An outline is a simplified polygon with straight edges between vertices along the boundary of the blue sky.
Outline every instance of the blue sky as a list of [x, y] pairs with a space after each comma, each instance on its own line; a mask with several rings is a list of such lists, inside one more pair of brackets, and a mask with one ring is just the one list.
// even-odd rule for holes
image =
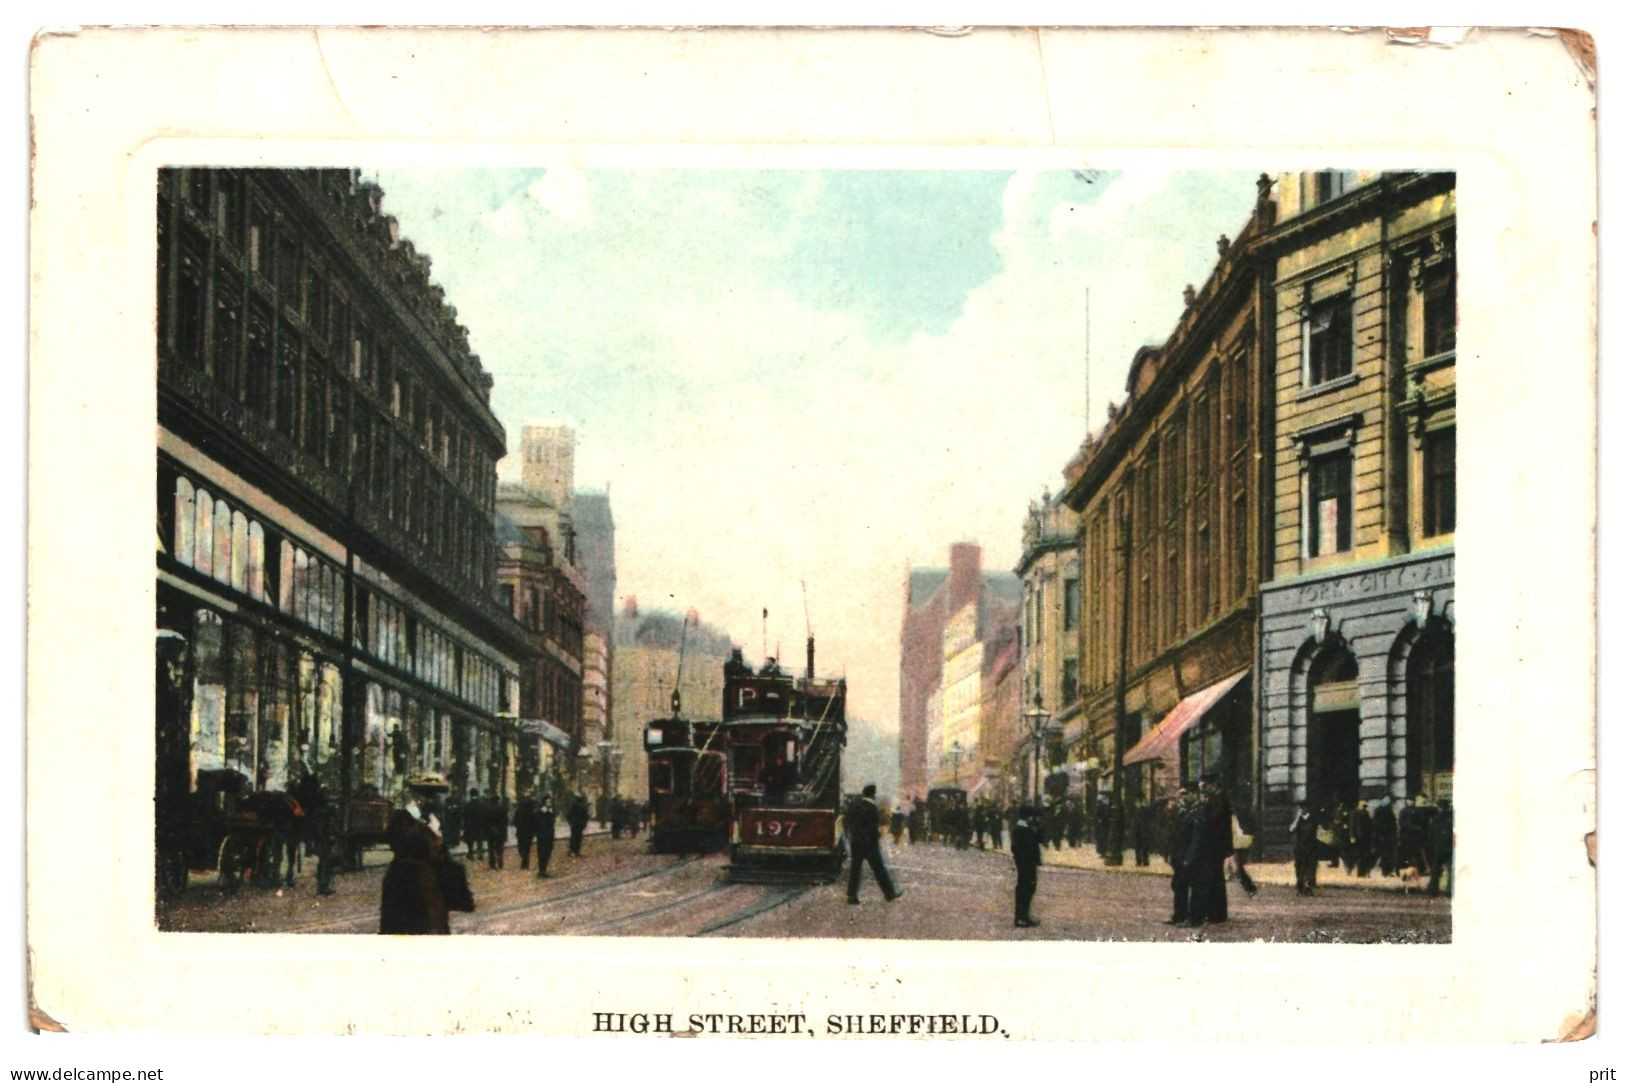
[[[770, 608], [769, 650], [804, 636], [803, 580], [824, 666], [847, 670], [856, 712], [884, 726], [896, 725], [897, 632], [907, 567], [941, 565], [953, 541], [980, 541], [990, 570], [1014, 564], [1027, 500], [1059, 484], [1060, 469], [1121, 389], [1134, 349], [1164, 337], [1180, 315], [1182, 286], [1202, 283], [1214, 262], [1217, 236], [1239, 232], [1253, 204], [1255, 175], [1014, 169], [966, 171], [591, 169], [560, 161], [543, 170], [379, 170], [387, 210], [426, 254], [494, 380], [493, 405], [515, 448], [523, 424], [562, 419], [577, 427], [577, 486], [609, 489], [617, 525], [618, 593], [682, 611], [692, 607], [760, 654], [760, 609]], [[1091, 313], [1090, 416], [1085, 418], [1085, 293]]]

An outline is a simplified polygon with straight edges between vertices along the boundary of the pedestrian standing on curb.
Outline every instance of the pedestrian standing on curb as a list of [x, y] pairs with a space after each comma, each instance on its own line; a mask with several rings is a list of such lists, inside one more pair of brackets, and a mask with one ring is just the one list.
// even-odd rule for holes
[[1296, 893], [1301, 896], [1309, 896], [1315, 893], [1319, 857], [1318, 824], [1305, 802], [1299, 801], [1289, 829], [1293, 842]]
[[1025, 805], [1020, 809], [1011, 834], [1011, 851], [1016, 870], [1014, 926], [1021, 928], [1038, 926], [1040, 922], [1030, 913], [1036, 891], [1038, 872], [1042, 859], [1042, 836], [1038, 826], [1038, 811], [1033, 805]]
[[548, 868], [555, 845], [556, 823], [556, 816], [551, 795], [545, 788], [537, 804], [536, 824], [537, 878], [545, 878], [549, 876]]
[[590, 818], [590, 813], [585, 795], [578, 792], [573, 798], [566, 814], [566, 821], [570, 829], [569, 852], [572, 857], [580, 857], [584, 832]]
[[1003, 846], [1004, 812], [995, 802], [990, 808], [990, 828], [992, 845], [995, 850], [1002, 850]]
[[1153, 805], [1148, 801], [1140, 801], [1134, 807], [1132, 813], [1132, 842], [1135, 858], [1134, 862], [1137, 867], [1149, 866], [1150, 862], [1152, 833], [1151, 826]]
[[1199, 918], [1204, 923], [1222, 923], [1228, 919], [1228, 903], [1224, 871], [1226, 862], [1233, 852], [1233, 813], [1227, 797], [1217, 781], [1217, 776], [1209, 775], [1201, 784], [1203, 814], [1203, 830], [1200, 874], [1193, 887], [1192, 920]]
[[1200, 806], [1195, 793], [1189, 785], [1180, 787], [1177, 803], [1172, 813], [1169, 852], [1169, 861], [1173, 871], [1171, 886], [1173, 895], [1173, 913], [1165, 924], [1184, 925], [1191, 923], [1191, 889], [1202, 824]]
[[875, 799], [877, 788], [873, 783], [864, 785], [861, 796], [849, 806], [846, 819], [846, 831], [851, 847], [851, 864], [848, 881], [847, 902], [853, 905], [860, 903], [858, 896], [863, 863], [868, 863], [887, 902], [896, 900], [902, 894], [895, 887], [883, 860], [880, 847], [880, 814]]
[[1385, 794], [1376, 804], [1372, 811], [1372, 835], [1377, 863], [1382, 875], [1386, 877], [1394, 875], [1397, 867], [1397, 822], [1391, 796]]
[[1440, 797], [1437, 804], [1437, 809], [1429, 826], [1430, 835], [1429, 860], [1431, 871], [1426, 894], [1436, 897], [1440, 892], [1441, 877], [1445, 879], [1447, 897], [1453, 896], [1454, 885], [1453, 846], [1454, 837], [1452, 804], [1448, 797]]
[[900, 845], [906, 822], [906, 818], [899, 805], [890, 815], [890, 832], [894, 847]]
[[1376, 861], [1376, 849], [1373, 834], [1374, 824], [1371, 810], [1366, 800], [1360, 800], [1355, 807], [1351, 821], [1351, 831], [1355, 853], [1355, 869], [1357, 877], [1364, 878], [1369, 876], [1371, 869]]
[[537, 806], [534, 796], [527, 790], [519, 799], [515, 806], [514, 825], [521, 870], [528, 870], [530, 866], [530, 855], [532, 843], [535, 837], [537, 818]]

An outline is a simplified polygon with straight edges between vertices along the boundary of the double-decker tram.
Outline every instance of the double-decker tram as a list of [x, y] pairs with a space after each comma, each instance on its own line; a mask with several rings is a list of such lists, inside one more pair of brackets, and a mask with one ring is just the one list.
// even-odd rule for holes
[[719, 722], [693, 721], [682, 719], [678, 695], [674, 692], [672, 717], [647, 723], [644, 733], [645, 750], [648, 754], [651, 851], [658, 853], [712, 853], [726, 846], [729, 826], [728, 811], [727, 766]]
[[723, 731], [728, 757], [728, 786], [730, 797], [730, 880], [750, 882], [800, 882], [833, 880], [847, 856], [839, 828], [842, 751], [846, 743], [845, 680], [816, 680], [813, 664], [813, 641], [809, 637], [807, 674], [797, 679], [782, 671], [774, 658], [753, 674], [737, 648], [724, 669]]

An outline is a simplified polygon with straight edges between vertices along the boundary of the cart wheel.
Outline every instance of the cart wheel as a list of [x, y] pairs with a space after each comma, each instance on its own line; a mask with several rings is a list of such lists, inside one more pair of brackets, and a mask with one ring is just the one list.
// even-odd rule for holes
[[236, 892], [242, 885], [249, 855], [243, 842], [229, 834], [222, 841], [218, 856], [219, 885], [223, 893], [231, 894]]

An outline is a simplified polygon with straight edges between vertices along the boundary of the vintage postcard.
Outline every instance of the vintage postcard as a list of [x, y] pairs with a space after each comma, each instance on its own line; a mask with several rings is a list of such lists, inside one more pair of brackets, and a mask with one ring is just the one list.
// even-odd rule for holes
[[[95, 31], [42, 37], [35, 48], [28, 914], [31, 994], [38, 1024], [90, 1031], [1210, 1040], [1302, 1008], [1305, 983], [1337, 985], [1337, 1013], [1302, 1013], [1294, 1038], [1402, 1040], [1553, 1041], [1595, 1026], [1595, 131], [1585, 35], [1475, 31], [1434, 43], [1390, 32], [985, 29], [970, 31]], [[50, 840], [68, 805], [107, 827], [113, 860], [89, 866]], [[433, 999], [390, 975], [396, 961], [432, 977]]]

